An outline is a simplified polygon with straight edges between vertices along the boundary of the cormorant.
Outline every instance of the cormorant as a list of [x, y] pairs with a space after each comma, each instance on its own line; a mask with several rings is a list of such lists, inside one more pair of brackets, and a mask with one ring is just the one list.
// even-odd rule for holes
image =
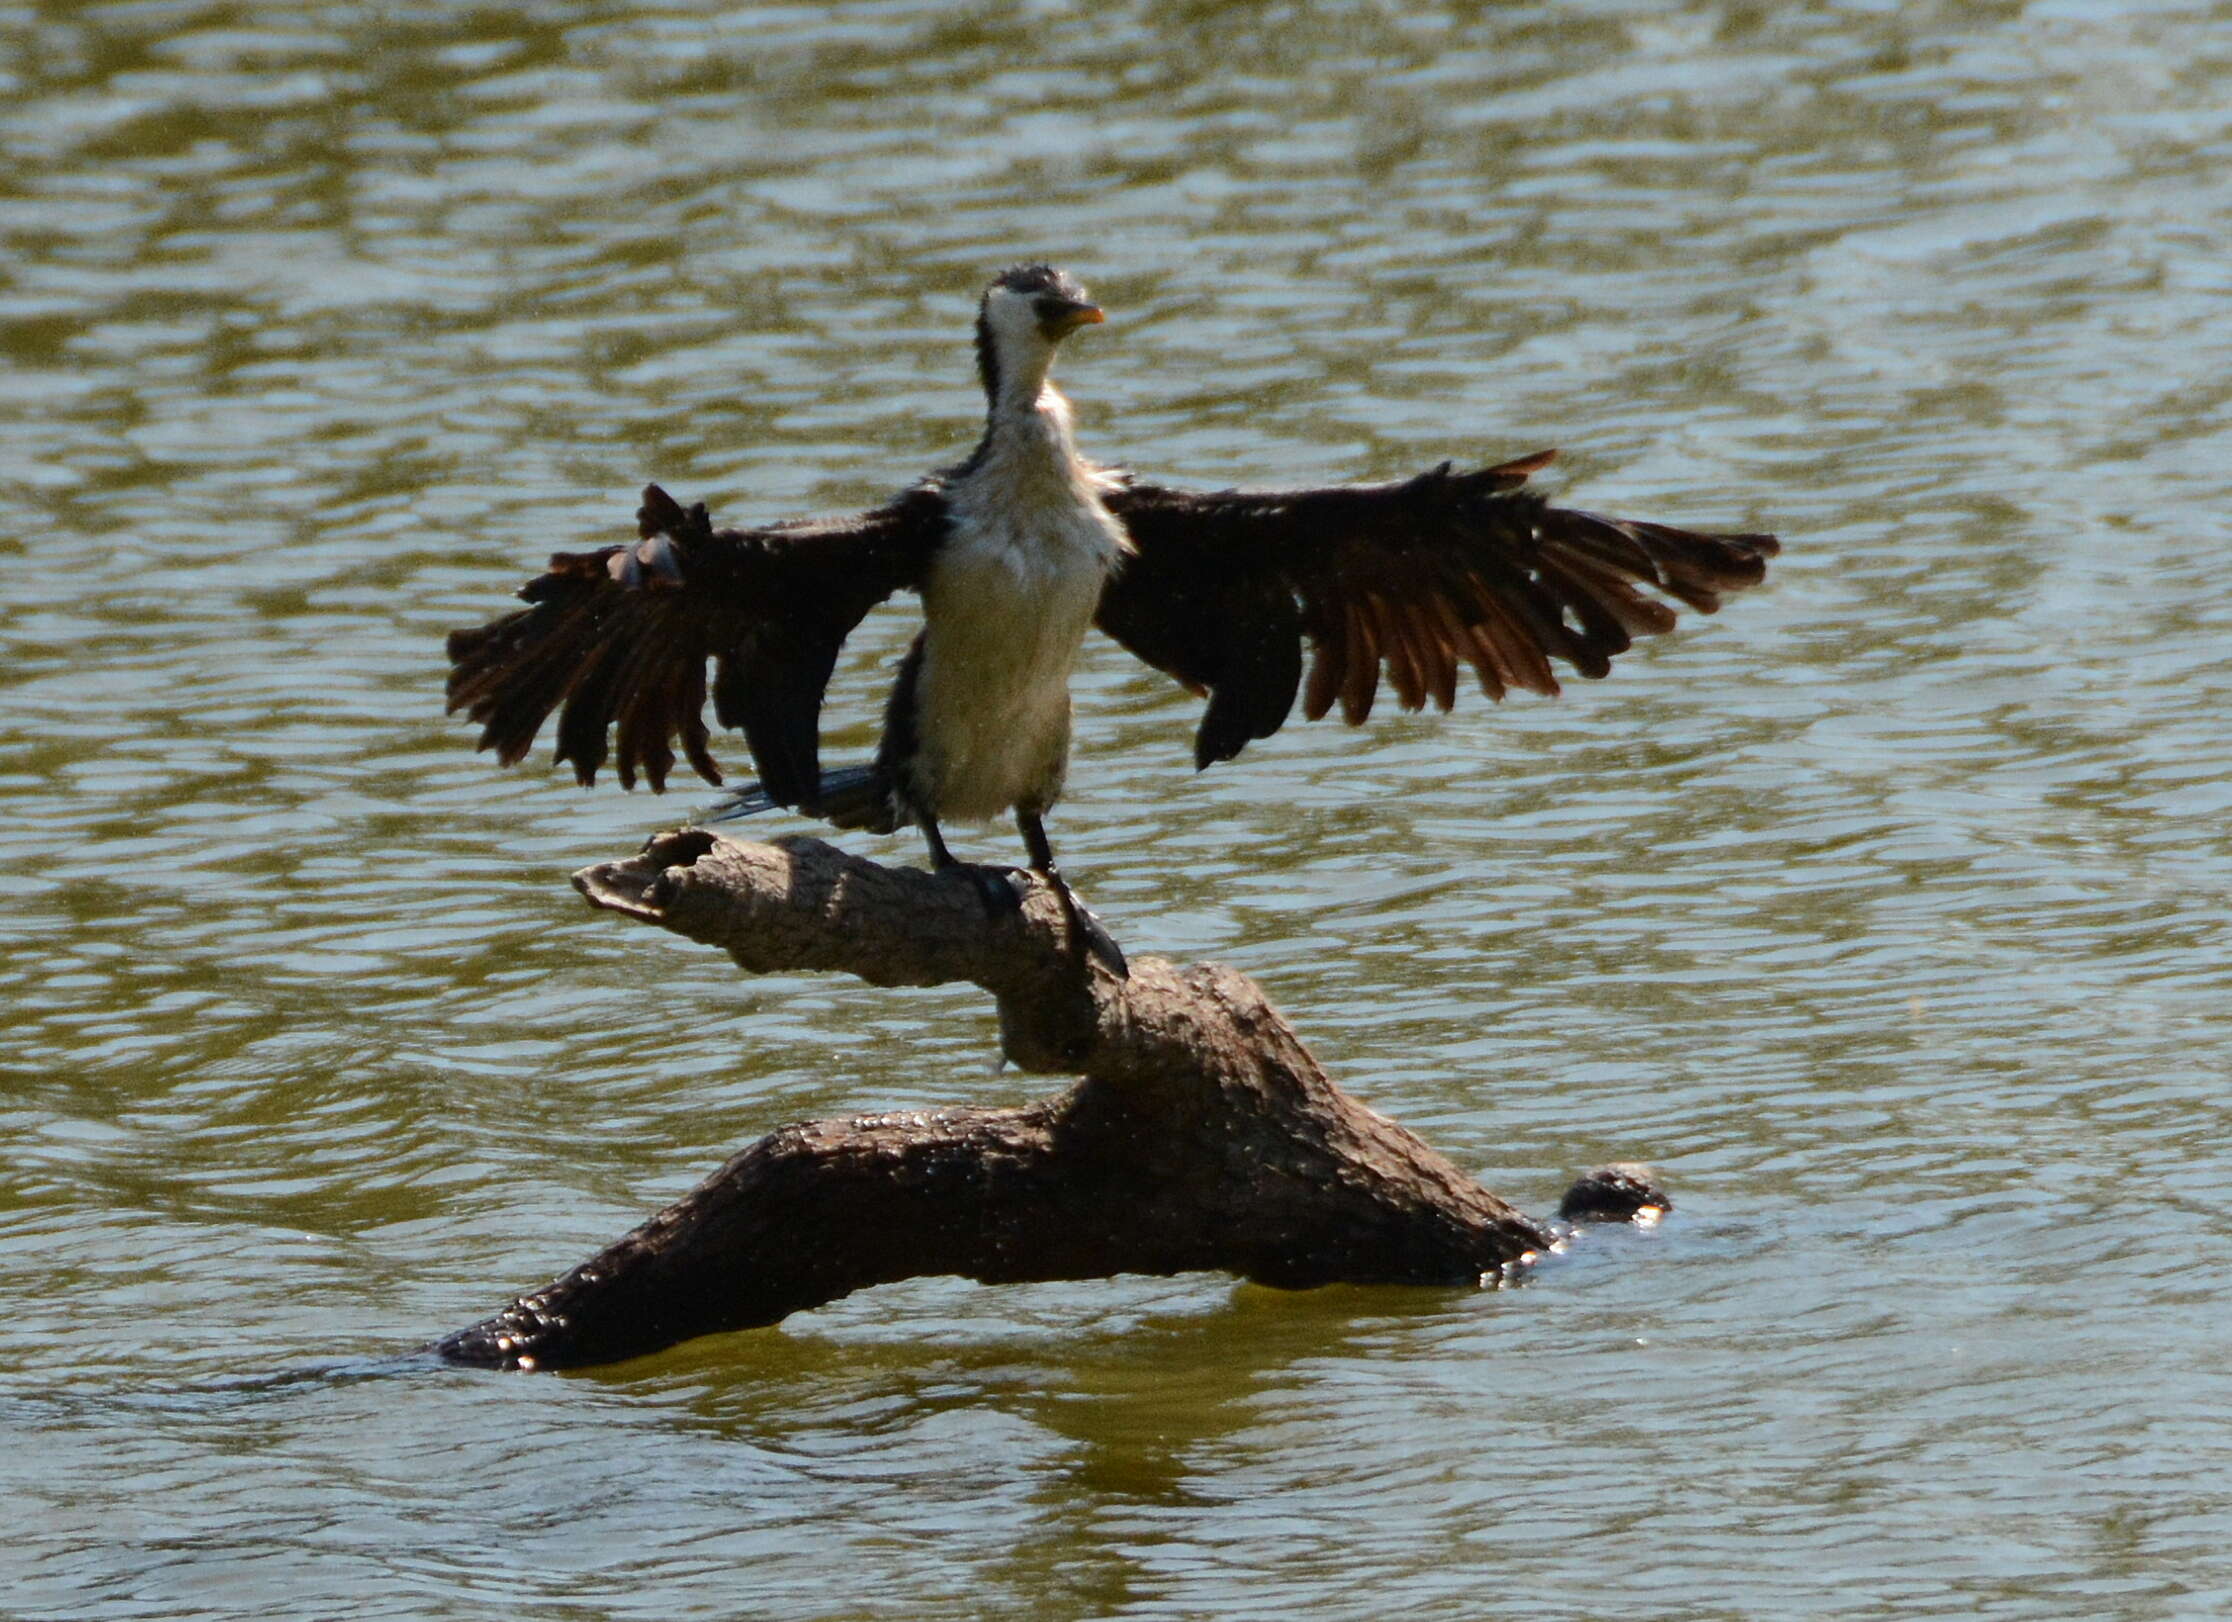
[[[1299, 693], [1311, 720], [1338, 706], [1352, 726], [1369, 716], [1383, 667], [1403, 708], [1450, 707], [1463, 664], [1492, 701], [1514, 688], [1556, 694], [1553, 658], [1598, 678], [1635, 635], [1668, 631], [1676, 616], [1652, 591], [1710, 614], [1723, 593], [1758, 582], [1779, 544], [1771, 534], [1706, 534], [1552, 507], [1522, 485], [1554, 452], [1461, 472], [1447, 462], [1405, 481], [1291, 490], [1180, 491], [1085, 461], [1075, 447], [1068, 404], [1047, 380], [1057, 346], [1104, 314], [1067, 272], [1034, 263], [1003, 271], [981, 297], [975, 345], [989, 413], [971, 456], [859, 516], [715, 531], [702, 504], [686, 511], [655, 484], [645, 490], [637, 544], [560, 555], [519, 593], [532, 606], [449, 638], [449, 707], [483, 724], [480, 746], [515, 764], [556, 709], [557, 756], [591, 784], [616, 727], [619, 776], [663, 788], [678, 745], [702, 778], [720, 784], [703, 715], [710, 659], [715, 718], [742, 733], [761, 777], [726, 804], [731, 813], [791, 805], [845, 827], [920, 827], [937, 869], [958, 866], [939, 825], [1014, 813], [1033, 869], [1055, 884], [1081, 941], [1120, 975], [1122, 955], [1059, 878], [1042, 820], [1061, 794], [1070, 748], [1069, 676], [1090, 624], [1208, 700], [1194, 743], [1197, 768], [1230, 758], [1283, 725]], [[899, 667], [874, 763], [824, 774], [817, 755], [820, 705], [842, 641], [871, 608], [903, 588], [922, 597], [924, 625]], [[991, 906], [1001, 897], [972, 869]]]

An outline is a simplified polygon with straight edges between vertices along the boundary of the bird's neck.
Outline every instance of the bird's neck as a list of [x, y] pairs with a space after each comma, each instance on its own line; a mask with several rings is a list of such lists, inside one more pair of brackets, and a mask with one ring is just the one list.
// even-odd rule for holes
[[1049, 396], [1059, 410], [1067, 407], [1049, 381], [1054, 354], [1052, 347], [1030, 346], [1018, 353], [1012, 348], [986, 363], [985, 370], [990, 417], [995, 429], [1003, 419], [1018, 419], [1039, 411]]
[[1018, 494], [1034, 488], [1067, 491], [1089, 485], [1090, 473], [1077, 453], [1068, 401], [1046, 381], [1043, 368], [1034, 376], [1004, 377], [988, 417], [984, 439], [971, 465], [978, 477], [1015, 488]]

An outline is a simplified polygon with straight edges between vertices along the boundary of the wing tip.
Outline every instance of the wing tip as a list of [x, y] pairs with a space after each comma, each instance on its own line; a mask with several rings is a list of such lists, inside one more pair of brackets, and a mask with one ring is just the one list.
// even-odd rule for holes
[[639, 539], [646, 540], [659, 533], [668, 533], [685, 522], [686, 516], [683, 508], [656, 482], [646, 485], [642, 491], [641, 504], [636, 514]]
[[1559, 452], [1553, 447], [1500, 463], [1482, 470], [1482, 477], [1506, 482], [1501, 488], [1515, 488], [1524, 483], [1531, 475], [1548, 467], [1557, 459]]

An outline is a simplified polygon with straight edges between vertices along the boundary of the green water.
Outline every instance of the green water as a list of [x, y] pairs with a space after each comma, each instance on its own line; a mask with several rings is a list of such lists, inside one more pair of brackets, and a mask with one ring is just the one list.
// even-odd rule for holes
[[[2227, 1126], [2228, 454], [2232, 29], [2206, 6], [1378, 7], [121, 3], [0, 4], [0, 1491], [0, 1610], [29, 1619], [250, 1617], [855, 1618], [2195, 1618], [2232, 1610]], [[926, 1280], [593, 1375], [253, 1379], [408, 1348], [568, 1266], [782, 1119], [1019, 1096], [980, 995], [739, 976], [712, 952], [586, 911], [565, 881], [688, 807], [493, 767], [441, 713], [441, 633], [492, 615], [548, 551], [619, 538], [647, 476], [742, 521], [869, 503], [973, 439], [969, 312], [987, 272], [1026, 255], [1073, 265], [1112, 312], [1062, 363], [1090, 452], [1198, 485], [1374, 477], [1562, 445], [1561, 500], [1789, 540], [1772, 585], [1560, 700], [1289, 731], [1210, 775], [1187, 770], [1194, 703], [1102, 642], [1089, 649], [1071, 794], [1054, 822], [1065, 865], [1132, 952], [1227, 960], [1260, 977], [1345, 1082], [1533, 1210], [1598, 1159], [1655, 1160], [1681, 1205], [1664, 1229], [1585, 1248], [1518, 1293], [1261, 1292], [1210, 1276], [993, 1290]], [[861, 754], [910, 612], [895, 605], [854, 640], [832, 701], [831, 758]]]

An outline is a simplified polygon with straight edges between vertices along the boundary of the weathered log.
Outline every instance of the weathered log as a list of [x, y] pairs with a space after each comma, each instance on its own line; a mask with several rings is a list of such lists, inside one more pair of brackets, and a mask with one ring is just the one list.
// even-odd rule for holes
[[[1221, 1270], [1282, 1288], [1346, 1282], [1482, 1284], [1511, 1279], [1557, 1240], [1554, 1231], [1491, 1194], [1407, 1131], [1339, 1091], [1251, 980], [1220, 966], [1135, 959], [1126, 982], [1076, 954], [1053, 890], [1037, 882], [1012, 916], [988, 920], [979, 888], [953, 875], [883, 867], [808, 838], [746, 845], [687, 829], [653, 838], [639, 857], [581, 871], [574, 883], [594, 905], [724, 948], [748, 972], [835, 969], [881, 986], [974, 982], [996, 998], [1005, 1055], [1024, 1070], [1080, 1074], [1068, 1091], [1021, 1108], [909, 1112], [785, 1126], [745, 1150], [699, 1187], [580, 1267], [433, 1348], [451, 1362], [517, 1368], [576, 1366], [648, 1353], [698, 1334], [764, 1325], [871, 1285], [933, 1274], [994, 1283]], [[1632, 1177], [1574, 1212], [1605, 1221], [1665, 1199]]]

